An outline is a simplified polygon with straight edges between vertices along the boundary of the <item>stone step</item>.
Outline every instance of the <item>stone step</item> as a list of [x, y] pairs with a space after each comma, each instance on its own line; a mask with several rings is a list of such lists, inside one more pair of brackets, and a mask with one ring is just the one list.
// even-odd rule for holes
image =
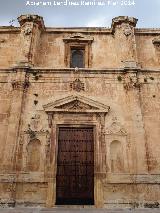
[[19, 207], [13, 208], [0, 208], [0, 213], [54, 213], [58, 212], [63, 213], [71, 213], [69, 212], [79, 213], [83, 212], [84, 213], [133, 213], [160, 213], [160, 209], [98, 209], [94, 208], [96, 209], [75, 208], [77, 207], [71, 208], [71, 206], [67, 207], [63, 206], [59, 207], [58, 205], [58, 207], [50, 208], [35, 208], [23, 207], [17, 208]]

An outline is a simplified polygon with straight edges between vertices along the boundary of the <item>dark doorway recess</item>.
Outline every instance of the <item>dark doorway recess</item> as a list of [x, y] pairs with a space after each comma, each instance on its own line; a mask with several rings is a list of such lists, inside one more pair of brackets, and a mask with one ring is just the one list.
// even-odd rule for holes
[[94, 143], [93, 128], [65, 127], [60, 127], [58, 137], [58, 151], [57, 164], [56, 187], [56, 205], [94, 205]]

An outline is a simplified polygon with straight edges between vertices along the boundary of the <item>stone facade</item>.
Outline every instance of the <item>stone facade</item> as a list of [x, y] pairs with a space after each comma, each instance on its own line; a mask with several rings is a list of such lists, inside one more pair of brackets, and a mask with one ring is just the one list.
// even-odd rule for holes
[[[160, 146], [159, 142], [160, 132], [160, 29], [136, 29], [137, 18], [120, 16], [113, 19], [111, 28], [46, 28], [42, 17], [35, 15], [23, 15], [18, 18], [21, 27], [0, 27], [0, 144], [0, 202], [12, 205], [37, 205], [54, 207], [56, 198], [56, 182], [57, 130], [61, 125], [82, 126], [94, 126], [94, 154], [95, 158], [94, 167], [94, 193], [95, 207], [101, 207], [106, 208], [116, 206], [157, 206], [160, 201]], [[79, 46], [83, 45], [85, 49], [85, 68], [70, 68], [70, 48], [73, 45]]]

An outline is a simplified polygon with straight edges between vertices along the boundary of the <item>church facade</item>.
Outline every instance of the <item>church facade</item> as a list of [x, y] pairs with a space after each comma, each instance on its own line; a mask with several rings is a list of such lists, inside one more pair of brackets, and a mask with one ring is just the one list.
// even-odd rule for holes
[[90, 205], [94, 207], [108, 208], [117, 207], [159, 207], [160, 199], [160, 145], [159, 141], [160, 135], [160, 29], [136, 29], [137, 19], [132, 17], [122, 16], [113, 18], [111, 28], [55, 28], [45, 27], [42, 16], [34, 15], [21, 15], [18, 19], [20, 27], [0, 27], [0, 154], [0, 202], [12, 206], [16, 205], [53, 207], [57, 205]]

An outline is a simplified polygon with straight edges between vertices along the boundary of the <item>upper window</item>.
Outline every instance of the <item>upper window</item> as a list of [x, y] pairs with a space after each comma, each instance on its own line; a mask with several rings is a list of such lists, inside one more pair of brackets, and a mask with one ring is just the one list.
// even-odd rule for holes
[[74, 67], [83, 68], [88, 68], [92, 66], [92, 60], [91, 62], [92, 57], [91, 50], [91, 45], [93, 41], [93, 38], [89, 36], [85, 36], [81, 34], [77, 33], [63, 39], [63, 40], [65, 44], [65, 55], [64, 60], [66, 67], [76, 68]]
[[80, 68], [84, 68], [84, 62], [85, 62], [84, 58], [85, 54], [85, 50], [83, 49], [81, 49], [71, 48], [71, 56], [70, 67], [73, 68], [77, 67]]

